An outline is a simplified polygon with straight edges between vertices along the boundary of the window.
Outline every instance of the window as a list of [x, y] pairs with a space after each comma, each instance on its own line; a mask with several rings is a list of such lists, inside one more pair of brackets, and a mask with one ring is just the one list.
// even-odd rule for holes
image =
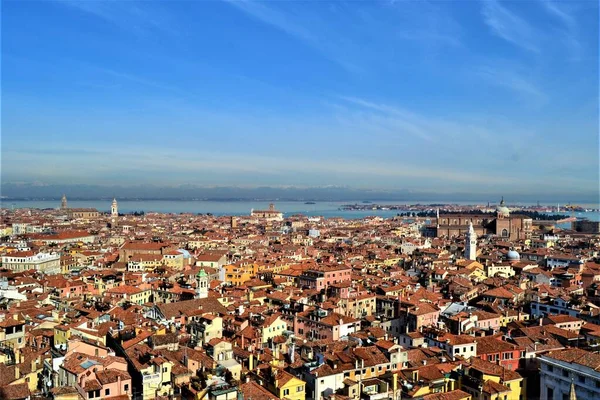
[[129, 384], [125, 384], [124, 387], [124, 391], [127, 392], [129, 391]]
[[585, 383], [585, 376], [581, 375], [578, 376], [578, 381], [581, 383]]
[[163, 367], [163, 368], [162, 372], [165, 373], [167, 372], [167, 367]]
[[553, 367], [552, 365], [548, 365], [547, 368], [548, 372], [553, 372]]
[[563, 369], [562, 374], [564, 377], [568, 377], [569, 376], [569, 372], [566, 370], [564, 370]]
[[109, 396], [110, 394], [110, 389], [108, 388], [106, 389], [105, 390], [105, 396]]
[[304, 390], [303, 386], [298, 386], [297, 388], [297, 392], [302, 392]]
[[285, 396], [289, 395], [289, 389], [284, 389], [283, 391], [283, 395]]

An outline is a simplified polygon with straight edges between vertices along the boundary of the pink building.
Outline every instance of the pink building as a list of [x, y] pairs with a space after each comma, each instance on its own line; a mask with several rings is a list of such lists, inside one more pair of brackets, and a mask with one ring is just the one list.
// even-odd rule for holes
[[93, 356], [82, 353], [74, 352], [66, 356], [59, 370], [58, 379], [58, 386], [70, 386], [75, 388], [84, 399], [99, 399], [116, 396], [121, 396], [125, 395], [131, 398], [132, 388], [131, 376], [127, 373], [127, 363], [125, 359], [121, 357], [110, 356], [100, 357]]
[[475, 326], [476, 327], [483, 330], [492, 330], [495, 332], [499, 330], [501, 326], [501, 315], [484, 311], [477, 311], [472, 313], [476, 317]]
[[48, 280], [46, 283], [46, 287], [49, 292], [57, 296], [62, 299], [66, 298], [82, 296], [86, 291], [86, 286], [81, 280], [71, 281], [66, 279], [62, 278]]
[[69, 340], [67, 353], [64, 355], [67, 357], [74, 353], [78, 353], [83, 354], [89, 356], [102, 357], [106, 357], [110, 355], [114, 355], [114, 351], [111, 349], [95, 342], [91, 342], [87, 340], [82, 339], [78, 337], [74, 337]]
[[301, 274], [298, 280], [300, 287], [307, 287], [311, 289], [322, 290], [326, 290], [331, 284], [344, 282], [347, 281], [351, 281], [351, 274], [352, 270], [351, 267], [343, 265], [337, 265], [333, 266], [322, 266], [308, 269]]
[[360, 325], [360, 321], [351, 317], [321, 309], [313, 309], [297, 314], [293, 321], [293, 330], [296, 335], [309, 339], [319, 340], [324, 339], [337, 340], [361, 329]]

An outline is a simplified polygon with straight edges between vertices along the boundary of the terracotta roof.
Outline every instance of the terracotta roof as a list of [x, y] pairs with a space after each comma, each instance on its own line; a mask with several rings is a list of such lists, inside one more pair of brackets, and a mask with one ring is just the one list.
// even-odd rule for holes
[[256, 400], [275, 400], [280, 399], [271, 393], [260, 385], [253, 381], [244, 383], [240, 387], [243, 394], [244, 398]]
[[30, 391], [27, 383], [21, 383], [5, 386], [0, 388], [0, 398], [8, 400], [15, 400], [29, 398], [30, 394]]
[[575, 348], [563, 349], [565, 350], [554, 351], [547, 354], [543, 357], [551, 358], [569, 363], [572, 363], [588, 367], [596, 371], [600, 371], [600, 354], [592, 353], [581, 349]]
[[469, 399], [473, 396], [461, 390], [454, 390], [448, 392], [442, 393], [438, 393], [430, 394], [423, 396], [423, 400], [462, 400]]
[[157, 304], [156, 306], [161, 312], [167, 320], [172, 318], [176, 318], [190, 311], [197, 310], [199, 309], [207, 313], [214, 313], [227, 314], [227, 310], [217, 299], [208, 297], [210, 298], [196, 299], [170, 303]]
[[115, 369], [107, 369], [105, 370], [96, 372], [96, 377], [101, 384], [103, 385], [111, 383], [117, 382], [119, 378], [122, 380], [128, 380], [132, 377], [126, 372]]

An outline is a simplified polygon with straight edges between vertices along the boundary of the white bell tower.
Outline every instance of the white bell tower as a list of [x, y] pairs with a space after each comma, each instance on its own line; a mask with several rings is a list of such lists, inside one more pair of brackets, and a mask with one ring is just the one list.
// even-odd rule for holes
[[111, 226], [114, 227], [116, 226], [118, 218], [118, 206], [116, 198], [114, 198], [111, 205]]
[[477, 250], [477, 236], [475, 232], [471, 221], [469, 224], [469, 228], [465, 236], [465, 253], [464, 255], [466, 259], [471, 260], [476, 260]]
[[118, 217], [118, 204], [116, 198], [114, 198], [112, 202], [111, 209], [111, 216], [113, 219], [117, 217]]
[[201, 269], [196, 276], [197, 286], [197, 298], [208, 298], [209, 280], [208, 274], [205, 271], [204, 269]]

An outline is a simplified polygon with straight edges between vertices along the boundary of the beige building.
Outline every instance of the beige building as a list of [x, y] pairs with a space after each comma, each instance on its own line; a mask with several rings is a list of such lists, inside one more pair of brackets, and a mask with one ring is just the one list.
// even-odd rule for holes
[[15, 252], [2, 256], [2, 268], [17, 272], [25, 271], [33, 269], [46, 274], [61, 274], [61, 258], [59, 254], [51, 253], [40, 253], [36, 254], [30, 250], [25, 252]]
[[21, 318], [17, 313], [12, 315], [8, 315], [4, 320], [0, 321], [0, 346], [15, 349], [21, 348], [25, 346], [25, 320]]
[[91, 219], [98, 218], [100, 214], [97, 209], [93, 208], [73, 208], [71, 209], [67, 209], [67, 215], [69, 219]]
[[522, 240], [531, 238], [533, 224], [533, 220], [529, 217], [524, 215], [511, 215], [509, 208], [505, 206], [503, 199], [497, 208], [495, 214], [489, 213], [469, 214], [451, 213], [439, 215], [435, 220], [436, 225], [429, 229], [434, 229], [434, 236], [441, 237], [441, 236], [456, 237], [462, 236], [469, 231], [470, 224], [472, 224], [474, 231], [477, 236], [482, 236], [490, 234], [512, 240]]
[[275, 209], [275, 205], [271, 203], [268, 210], [251, 210], [251, 217], [259, 218], [269, 220], [278, 221], [282, 221], [283, 219], [283, 213]]

